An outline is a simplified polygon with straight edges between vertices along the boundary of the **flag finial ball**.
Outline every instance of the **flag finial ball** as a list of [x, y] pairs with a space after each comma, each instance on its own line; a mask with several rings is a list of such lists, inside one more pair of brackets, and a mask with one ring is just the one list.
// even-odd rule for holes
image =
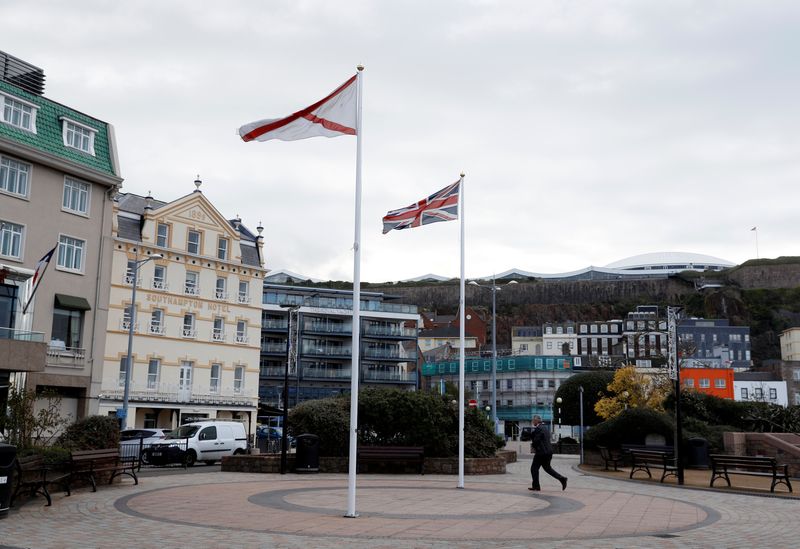
[[365, 67], [363, 66], [365, 65], [360, 64], [356, 66], [358, 71], [363, 71]]
[[465, 173], [463, 172], [462, 171], [460, 175], [462, 178], [465, 177]]

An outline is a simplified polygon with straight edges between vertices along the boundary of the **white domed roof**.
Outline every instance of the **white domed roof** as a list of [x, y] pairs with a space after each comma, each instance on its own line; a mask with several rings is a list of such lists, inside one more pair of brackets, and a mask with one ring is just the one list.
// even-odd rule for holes
[[606, 268], [626, 270], [661, 270], [669, 272], [677, 272], [688, 269], [699, 270], [713, 269], [717, 270], [736, 266], [732, 262], [719, 258], [707, 255], [685, 252], [654, 252], [633, 256], [608, 264]]

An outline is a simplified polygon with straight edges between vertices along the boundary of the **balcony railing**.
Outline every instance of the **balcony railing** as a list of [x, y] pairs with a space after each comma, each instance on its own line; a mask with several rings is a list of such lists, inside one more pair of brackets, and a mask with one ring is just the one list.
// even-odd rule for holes
[[152, 282], [152, 288], [156, 290], [168, 290], [168, 286], [167, 282], [163, 279], [158, 278], [154, 278]]
[[221, 330], [214, 329], [211, 333], [211, 340], [217, 342], [224, 342], [225, 340], [225, 332]]
[[364, 330], [364, 335], [396, 337], [414, 337], [416, 334], [416, 330], [412, 328], [408, 328], [399, 326], [366, 326]]
[[236, 343], [245, 344], [249, 342], [249, 337], [245, 334], [236, 333], [235, 340]]
[[[132, 285], [134, 277], [132, 273], [126, 273], [123, 277], [123, 283], [127, 285]], [[142, 282], [141, 278], [137, 277], [137, 288], [141, 286]]]
[[266, 377], [283, 377], [285, 372], [285, 366], [273, 366], [271, 367], [260, 367], [260, 375]]
[[196, 330], [194, 328], [190, 328], [184, 327], [182, 330], [182, 337], [187, 338], [196, 338], [197, 336]]
[[25, 341], [41, 343], [44, 342], [44, 332], [37, 332], [17, 330], [9, 328], [0, 328], [0, 339], [10, 339], [20, 341]]
[[311, 332], [315, 332], [333, 334], [352, 334], [352, 326], [348, 324], [329, 323], [321, 322], [309, 322], [304, 327], [304, 331]]
[[[128, 332], [130, 329], [130, 320], [128, 319], [124, 319], [120, 321], [120, 330], [123, 331]], [[139, 332], [139, 327], [138, 323], [134, 323], [133, 329], [135, 334]]]
[[165, 335], [166, 331], [164, 326], [161, 323], [153, 322], [149, 326], [149, 332], [154, 335]]
[[288, 323], [286, 319], [267, 319], [262, 321], [261, 325], [262, 329], [275, 330], [287, 330], [288, 326]]
[[215, 299], [225, 301], [227, 301], [229, 297], [227, 292], [225, 292], [225, 290], [220, 289], [216, 289], [214, 295]]
[[265, 353], [281, 353], [285, 354], [287, 352], [287, 348], [286, 343], [273, 343], [270, 342], [266, 343], [261, 343], [261, 351]]
[[363, 376], [364, 381], [381, 381], [404, 382], [416, 382], [416, 372], [410, 372], [391, 370], [368, 370], [370, 369], [364, 371]]
[[396, 348], [366, 348], [364, 351], [364, 357], [369, 358], [407, 360], [416, 360], [416, 351], [408, 351]]
[[302, 369], [302, 375], [304, 379], [312, 378], [319, 379], [350, 379], [351, 373], [351, 368], [321, 368], [307, 367]]
[[[160, 383], [154, 384], [132, 382], [129, 386], [131, 401], [146, 402], [185, 402], [199, 404], [214, 404], [252, 406], [256, 406], [258, 401], [257, 390], [250, 388], [242, 388], [240, 392], [236, 394], [234, 386], [218, 386], [219, 391], [213, 392], [211, 386], [195, 385], [187, 388], [178, 384]], [[109, 389], [102, 389], [100, 395], [100, 399], [123, 400], [124, 387]]]
[[184, 287], [184, 294], [189, 295], [197, 296], [200, 295], [200, 290], [199, 286], [186, 284]]
[[237, 302], [241, 304], [249, 304], [251, 300], [250, 301], [250, 297], [248, 293], [238, 293], [237, 298]]
[[326, 356], [339, 356], [348, 357], [352, 355], [352, 351], [350, 347], [326, 345], [322, 346], [319, 346], [304, 344], [301, 351], [303, 355]]
[[61, 345], [51, 343], [47, 349], [47, 364], [54, 366], [71, 367], [82, 368], [85, 363], [85, 358], [86, 352], [84, 348], [68, 347]]

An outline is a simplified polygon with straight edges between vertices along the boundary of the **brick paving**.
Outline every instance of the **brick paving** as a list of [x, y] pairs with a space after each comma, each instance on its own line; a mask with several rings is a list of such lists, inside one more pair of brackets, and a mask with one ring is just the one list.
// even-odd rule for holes
[[447, 547], [483, 548], [552, 547], [793, 547], [800, 538], [799, 500], [677, 487], [648, 482], [631, 482], [615, 475], [593, 476], [574, 470], [575, 458], [557, 456], [553, 466], [570, 477], [568, 490], [562, 492], [556, 480], [543, 476], [543, 492], [528, 492], [530, 460], [510, 464], [506, 475], [467, 476], [465, 490], [456, 489], [456, 477], [435, 475], [358, 475], [357, 518], [343, 518], [347, 505], [347, 475], [288, 475], [229, 473], [143, 475], [137, 487], [126, 480], [112, 486], [100, 486], [96, 494], [83, 487], [68, 497], [56, 492], [52, 507], [45, 507], [41, 498], [32, 499], [0, 521], [0, 547], [28, 548], [127, 547], [135, 548], [208, 547], [364, 548]]

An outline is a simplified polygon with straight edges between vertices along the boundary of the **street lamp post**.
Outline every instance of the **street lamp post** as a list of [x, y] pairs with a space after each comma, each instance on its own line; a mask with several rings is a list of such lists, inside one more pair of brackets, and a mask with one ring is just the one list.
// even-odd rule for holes
[[130, 387], [133, 366], [132, 353], [134, 332], [136, 313], [136, 293], [139, 268], [146, 263], [154, 259], [159, 259], [163, 258], [163, 254], [153, 254], [147, 258], [134, 261], [132, 268], [132, 291], [130, 307], [130, 314], [128, 330], [128, 340], [126, 364], [123, 399], [122, 418], [122, 429], [125, 430], [129, 427], [128, 418]]
[[[484, 289], [491, 290], [492, 296], [492, 358], [491, 381], [491, 417], [494, 428], [495, 434], [498, 434], [498, 423], [496, 405], [496, 388], [497, 382], [496, 378], [497, 364], [496, 333], [496, 292], [502, 289], [496, 285], [495, 276], [493, 274], [491, 287], [482, 286], [476, 281], [469, 282], [470, 285], [477, 286]], [[518, 284], [514, 279], [507, 284]]]
[[579, 385], [580, 401], [580, 453], [580, 464], [584, 464], [584, 443], [583, 439], [584, 431], [584, 406], [583, 408], [584, 400], [584, 387]]

